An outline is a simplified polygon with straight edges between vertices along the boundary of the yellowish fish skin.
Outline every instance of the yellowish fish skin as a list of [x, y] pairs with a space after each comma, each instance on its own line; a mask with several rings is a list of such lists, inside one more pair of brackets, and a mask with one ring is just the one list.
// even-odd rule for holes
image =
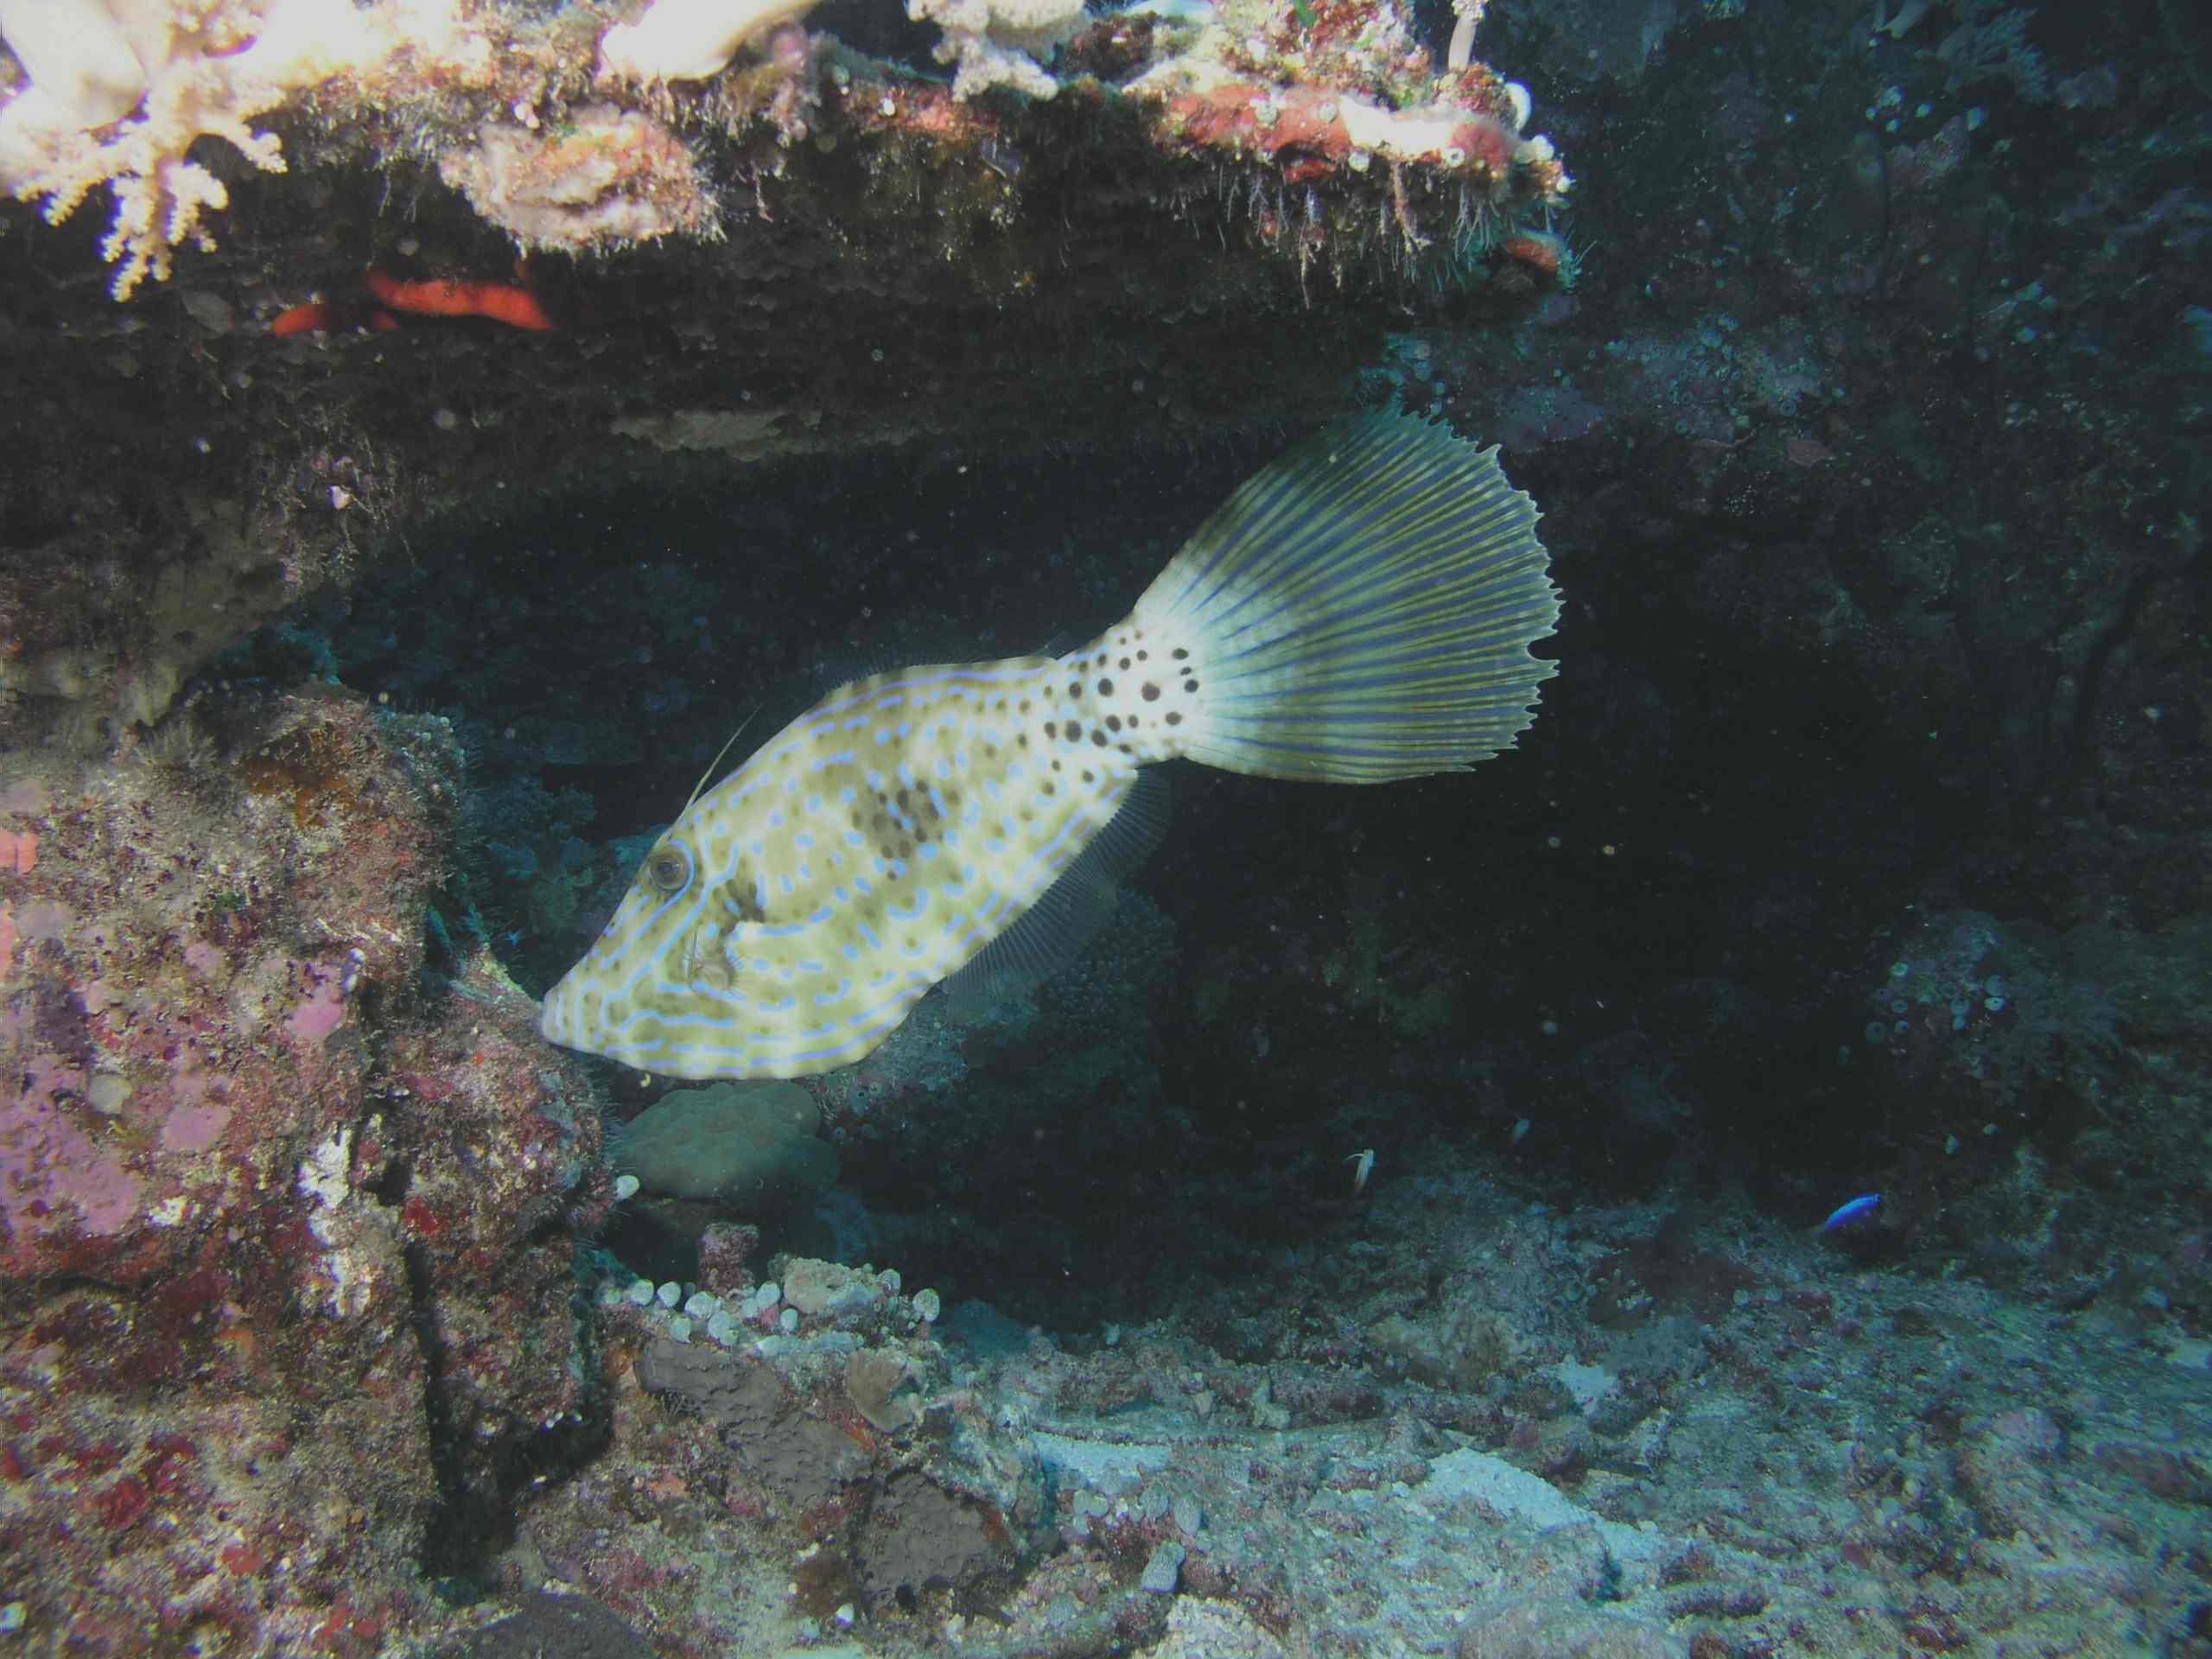
[[852, 1065], [874, 1051], [931, 987], [964, 965], [1020, 915], [1113, 817], [1141, 766], [1177, 758], [1198, 683], [1187, 647], [1147, 633], [1133, 619], [1068, 656], [907, 668], [842, 685], [788, 725], [732, 775], [695, 801], [655, 845], [603, 935], [545, 999], [540, 1027], [551, 1039], [675, 1077], [804, 1077]]
[[540, 1031], [550, 1040], [677, 1078], [798, 1078], [854, 1064], [875, 1049], [924, 994], [1004, 937], [1007, 947], [976, 967], [987, 982], [1009, 963], [1031, 969], [1077, 936], [1070, 920], [1157, 820], [1155, 792], [1136, 788], [1141, 768], [1179, 758], [1251, 775], [1365, 785], [1462, 769], [1513, 746], [1553, 665], [1529, 652], [1560, 613], [1532, 501], [1507, 481], [1496, 457], [1419, 418], [1381, 412], [1327, 427], [1240, 487], [1185, 543], [1116, 628], [1067, 656], [911, 668], [843, 685], [778, 734], [730, 777], [696, 798], [654, 847], [604, 934], [544, 999]]

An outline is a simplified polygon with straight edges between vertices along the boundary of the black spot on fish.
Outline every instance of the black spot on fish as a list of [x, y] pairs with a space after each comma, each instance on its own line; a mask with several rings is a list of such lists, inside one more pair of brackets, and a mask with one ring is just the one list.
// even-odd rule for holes
[[1123, 671], [1128, 671], [1131, 666], [1131, 658], [1124, 655], [1119, 659], [1118, 665], [1119, 669]]
[[1025, 748], [1028, 747], [1030, 741], [1026, 733], [1018, 735], [1017, 741], [1019, 747]]
[[895, 798], [898, 805], [902, 810], [909, 806], [910, 791], [903, 786], [898, 790]]
[[1031, 705], [1030, 701], [1025, 698], [1018, 705], [1017, 712], [1027, 715], [1030, 710]]
[[1047, 721], [1044, 725], [1043, 728], [1046, 735], [1049, 738], [1057, 738], [1057, 721]]
[[1081, 775], [1083, 783], [1089, 784], [1095, 781], [1094, 774], [1090, 770], [1085, 769]]
[[[1056, 795], [1058, 786], [1049, 780], [1046, 780], [1041, 786], [1041, 792], [1047, 797]], [[1056, 761], [1054, 769], [1058, 770], [1058, 765]]]
[[1184, 683], [1183, 689], [1186, 694], [1196, 694], [1199, 690], [1199, 683], [1194, 679], [1186, 679]]
[[1119, 715], [1108, 715], [1106, 721], [1107, 728], [1110, 730], [1117, 733], [1122, 729], [1122, 721]]
[[1135, 654], [1136, 659], [1140, 662], [1148, 661], [1149, 652], [1140, 649]]
[[1079, 722], [1070, 721], [1065, 725], [1065, 735], [1070, 741], [1080, 741], [1082, 734], [1082, 728]]
[[1090, 733], [1091, 740], [1095, 747], [1106, 747], [1109, 741], [1104, 730], [1095, 727]]
[[1161, 694], [1160, 689], [1157, 684], [1147, 683], [1141, 687], [1141, 695], [1144, 700], [1149, 702], [1157, 701]]
[[1082, 688], [1079, 682], [1071, 682], [1067, 689], [1069, 696], [1072, 698], [1079, 698], [1082, 693]]
[[1102, 696], [1110, 696], [1113, 691], [1113, 682], [1109, 678], [1102, 678], [1097, 682], [1096, 688], [1097, 693]]
[[1170, 712], [1166, 717], [1166, 723], [1171, 726], [1180, 725], [1182, 717], [1179, 712]]
[[1188, 649], [1181, 647], [1175, 647], [1171, 654], [1174, 659], [1179, 661], [1187, 659], [1189, 655]]

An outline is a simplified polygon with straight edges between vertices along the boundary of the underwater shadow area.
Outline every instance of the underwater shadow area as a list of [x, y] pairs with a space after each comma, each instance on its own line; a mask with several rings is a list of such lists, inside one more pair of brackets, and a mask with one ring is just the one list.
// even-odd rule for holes
[[[1136, 1317], [1203, 1281], [1234, 1281], [1326, 1226], [1357, 1227], [1364, 1154], [1379, 1179], [1471, 1156], [1549, 1204], [1740, 1189], [1782, 1216], [1817, 1215], [1926, 1147], [1925, 1102], [1897, 1097], [1894, 1065], [1864, 1035], [1916, 892], [1986, 823], [1955, 753], [1932, 752], [1845, 662], [1735, 637], [1649, 549], [1625, 558], [1547, 521], [1568, 606], [1534, 730], [1476, 772], [1363, 790], [1277, 783], [1173, 764], [1173, 823], [1086, 952], [1014, 1003], [963, 1024], [929, 1001], [869, 1063], [810, 1082], [841, 1173], [821, 1205], [766, 1217], [763, 1248], [896, 1264], [907, 1277], [1062, 1329]], [[748, 716], [724, 770], [840, 679], [913, 661], [982, 659], [1068, 642], [1117, 616], [1206, 512], [1283, 445], [1268, 441], [917, 471], [887, 455], [665, 478], [416, 533], [416, 566], [264, 636], [226, 672], [321, 671], [397, 708], [451, 719], [468, 762], [460, 849], [430, 931], [455, 957], [486, 947], [533, 994], [560, 976], [594, 936], [650, 844]], [[694, 1214], [674, 1229], [630, 1217], [618, 1251], [632, 1268], [682, 1280]], [[669, 1085], [603, 1065], [616, 1117], [633, 1117]]]

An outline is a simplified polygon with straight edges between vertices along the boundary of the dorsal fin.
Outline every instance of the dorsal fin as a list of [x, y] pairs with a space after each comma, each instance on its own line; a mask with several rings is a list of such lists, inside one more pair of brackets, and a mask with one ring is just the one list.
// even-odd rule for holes
[[1171, 795], [1165, 778], [1155, 767], [1141, 770], [1113, 817], [1020, 918], [942, 983], [950, 1019], [972, 1022], [994, 1006], [1034, 988], [1077, 955], [1116, 906], [1120, 882], [1158, 846], [1170, 817]]
[[733, 747], [760, 713], [760, 706], [756, 706], [739, 725], [702, 775], [685, 804], [686, 811], [694, 804]]

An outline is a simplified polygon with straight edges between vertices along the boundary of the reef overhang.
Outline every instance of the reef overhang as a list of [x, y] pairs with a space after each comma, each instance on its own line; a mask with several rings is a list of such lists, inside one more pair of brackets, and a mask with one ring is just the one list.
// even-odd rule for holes
[[545, 483], [893, 446], [920, 462], [1207, 435], [1332, 413], [1390, 327], [1414, 314], [1515, 317], [1573, 271], [1551, 223], [1570, 182], [1519, 89], [1479, 62], [1440, 65], [1395, 8], [1295, 1], [1120, 11], [916, 7], [956, 78], [856, 50], [786, 6], [465, 7], [447, 0], [208, 0], [181, 9], [79, 0], [128, 54], [104, 65], [86, 43], [0, 60], [0, 185], [30, 204], [1, 209], [10, 466], [0, 479], [0, 719], [41, 709], [92, 734], [157, 720], [189, 671], [287, 603], [365, 568], [423, 516], [495, 507]]

